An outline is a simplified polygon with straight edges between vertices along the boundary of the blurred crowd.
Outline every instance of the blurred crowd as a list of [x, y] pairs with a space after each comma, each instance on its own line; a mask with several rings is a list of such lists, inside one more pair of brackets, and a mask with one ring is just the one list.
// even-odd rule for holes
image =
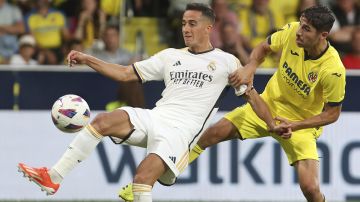
[[[279, 29], [288, 22], [297, 21], [302, 10], [317, 4], [322, 4], [331, 8], [335, 15], [336, 21], [330, 33], [329, 41], [340, 53], [346, 68], [360, 68], [360, 0], [222, 0], [82, 0], [0, 0], [0, 64], [33, 65], [45, 64], [49, 65], [64, 64], [67, 53], [72, 49], [87, 52], [108, 62], [126, 65], [145, 57], [144, 48], [130, 50], [123, 46], [122, 40], [133, 36], [123, 30], [124, 26], [124, 19], [143, 18], [161, 19], [161, 23], [158, 28], [158, 33], [167, 47], [180, 48], [184, 46], [181, 34], [181, 17], [187, 3], [192, 2], [206, 3], [212, 6], [216, 15], [216, 20], [211, 37], [212, 44], [216, 47], [233, 54], [244, 64], [248, 61], [251, 50], [261, 41], [265, 40], [268, 35]], [[276, 68], [279, 54], [273, 54], [268, 57], [261, 66], [265, 68]], [[153, 37], [138, 35], [143, 39], [135, 42], [145, 46], [144, 38]], [[157, 46], [151, 43], [149, 46]]]

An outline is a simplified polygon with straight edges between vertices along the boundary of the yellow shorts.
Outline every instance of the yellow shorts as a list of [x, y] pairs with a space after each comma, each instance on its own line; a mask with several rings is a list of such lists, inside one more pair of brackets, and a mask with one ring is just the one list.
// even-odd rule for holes
[[241, 106], [226, 114], [224, 118], [232, 122], [237, 128], [241, 136], [238, 138], [244, 139], [259, 138], [264, 137], [271, 136], [277, 140], [280, 144], [287, 156], [290, 166], [297, 161], [305, 159], [313, 159], [318, 160], [318, 156], [316, 142], [317, 138], [322, 134], [322, 128], [317, 129], [313, 128], [304, 129], [293, 132], [290, 139], [284, 139], [276, 134], [268, 132], [266, 123], [259, 118], [255, 113], [249, 104]]

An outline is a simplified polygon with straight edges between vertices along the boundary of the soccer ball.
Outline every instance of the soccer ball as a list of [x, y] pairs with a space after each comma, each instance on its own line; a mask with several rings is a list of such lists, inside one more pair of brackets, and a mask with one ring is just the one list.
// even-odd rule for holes
[[80, 131], [83, 127], [87, 125], [90, 119], [90, 110], [88, 105], [86, 101], [78, 95], [69, 94], [61, 97], [54, 102], [51, 113], [53, 124], [60, 130], [67, 133], [72, 133]]

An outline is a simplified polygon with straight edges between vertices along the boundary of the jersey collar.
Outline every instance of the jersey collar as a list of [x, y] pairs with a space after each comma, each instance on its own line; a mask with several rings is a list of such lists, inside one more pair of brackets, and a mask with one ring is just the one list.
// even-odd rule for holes
[[327, 42], [327, 46], [318, 56], [314, 57], [309, 56], [306, 50], [304, 48], [304, 61], [309, 60], [316, 60], [323, 56], [328, 49], [330, 45], [329, 46], [329, 42]]
[[200, 52], [196, 52], [192, 51], [188, 48], [187, 50], [191, 53], [196, 55], [197, 54], [201, 54], [213, 51], [215, 49], [213, 46], [211, 49], [204, 51]]

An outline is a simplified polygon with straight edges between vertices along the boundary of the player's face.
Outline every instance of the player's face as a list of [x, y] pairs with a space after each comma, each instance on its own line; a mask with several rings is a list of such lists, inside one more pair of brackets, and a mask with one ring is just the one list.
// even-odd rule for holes
[[212, 26], [207, 18], [203, 17], [201, 12], [199, 11], [198, 11], [189, 10], [184, 13], [182, 21], [182, 30], [184, 41], [186, 46], [190, 47], [190, 48], [198, 46], [202, 46], [201, 45], [209, 42], [209, 33]]
[[305, 49], [314, 47], [317, 43], [318, 44], [321, 38], [321, 33], [318, 32], [315, 27], [312, 26], [305, 17], [300, 17], [300, 25], [298, 30], [296, 34], [296, 42], [297, 46], [305, 48]]

